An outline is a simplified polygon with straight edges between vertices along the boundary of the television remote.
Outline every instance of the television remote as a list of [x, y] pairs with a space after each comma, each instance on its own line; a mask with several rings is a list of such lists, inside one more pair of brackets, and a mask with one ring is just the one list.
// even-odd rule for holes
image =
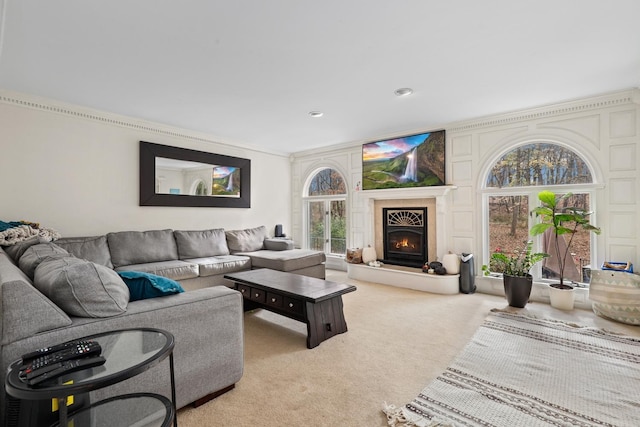
[[35, 386], [49, 380], [51, 380], [65, 374], [102, 365], [106, 362], [106, 359], [100, 356], [68, 360], [63, 362], [59, 362], [59, 366], [52, 370], [31, 378], [26, 381], [30, 386]]
[[32, 359], [69, 348], [78, 345], [82, 344], [86, 344], [94, 341], [88, 340], [73, 340], [60, 344], [35, 350], [35, 351], [22, 355], [23, 365], [24, 365]]
[[26, 376], [33, 372], [57, 363], [72, 359], [90, 356], [91, 355], [99, 355], [101, 352], [101, 347], [96, 341], [84, 341], [82, 342], [76, 342], [75, 346], [66, 347], [59, 351], [43, 355], [30, 360], [20, 368], [20, 374]]

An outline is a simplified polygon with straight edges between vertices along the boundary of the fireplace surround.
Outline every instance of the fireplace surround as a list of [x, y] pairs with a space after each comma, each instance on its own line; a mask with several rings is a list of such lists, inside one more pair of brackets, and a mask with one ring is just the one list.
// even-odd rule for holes
[[[372, 245], [379, 255], [383, 255], [382, 238], [382, 209], [396, 207], [411, 208], [427, 207], [429, 214], [427, 220], [427, 253], [432, 261], [443, 255], [450, 247], [447, 241], [447, 233], [448, 219], [446, 215], [448, 199], [451, 191], [457, 186], [440, 186], [400, 189], [370, 190], [358, 192], [358, 198], [362, 201], [363, 213], [363, 246]], [[382, 267], [373, 267], [363, 264], [347, 264], [349, 278], [400, 287], [441, 294], [457, 294], [459, 290], [459, 274], [453, 275], [441, 275], [427, 274], [416, 268], [384, 264]]]
[[427, 207], [411, 208], [395, 208], [382, 208], [383, 246], [383, 252], [384, 256], [382, 260], [384, 263], [398, 265], [421, 268], [428, 260], [427, 241], [428, 236], [427, 231]]

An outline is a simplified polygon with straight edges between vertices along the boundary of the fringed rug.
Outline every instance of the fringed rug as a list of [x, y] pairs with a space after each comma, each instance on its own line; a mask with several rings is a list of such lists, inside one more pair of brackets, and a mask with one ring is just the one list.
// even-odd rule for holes
[[602, 330], [493, 310], [489, 316], [454, 362], [410, 403], [400, 408], [385, 404], [384, 410], [390, 426], [496, 426], [515, 427], [554, 426], [617, 426], [640, 427], [640, 339], [614, 334]]

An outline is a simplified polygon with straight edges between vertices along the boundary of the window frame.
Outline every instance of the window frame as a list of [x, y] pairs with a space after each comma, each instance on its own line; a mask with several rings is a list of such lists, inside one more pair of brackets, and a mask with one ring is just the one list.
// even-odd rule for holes
[[[574, 193], [589, 194], [590, 209], [593, 213], [591, 217], [591, 222], [597, 225], [597, 190], [603, 187], [598, 181], [599, 173], [594, 169], [593, 163], [572, 146], [545, 139], [535, 139], [524, 142], [509, 144], [505, 149], [488, 161], [481, 177], [482, 178], [479, 193], [481, 198], [482, 228], [482, 265], [489, 265], [492, 250], [489, 246], [489, 200], [490, 196], [519, 195], [528, 196], [529, 212], [540, 204], [538, 197], [538, 193], [543, 190], [549, 190], [559, 194]], [[591, 183], [544, 185], [532, 185], [513, 187], [487, 187], [488, 177], [496, 163], [508, 153], [522, 146], [537, 143], [555, 145], [571, 151], [583, 161], [589, 169], [592, 179]], [[558, 280], [542, 278], [542, 263], [538, 263], [530, 270], [535, 282], [552, 283]], [[591, 235], [589, 244], [590, 250], [590, 259], [589, 263], [593, 268], [597, 268], [598, 253], [595, 239]], [[529, 236], [533, 242], [533, 252], [542, 252], [542, 236]], [[537, 220], [529, 214], [528, 219], [528, 231]], [[588, 287], [587, 283], [579, 282], [577, 286]], [[477, 271], [481, 273], [479, 267]]]
[[[345, 219], [346, 225], [345, 248], [348, 248], [349, 224], [349, 206], [348, 191], [349, 187], [344, 173], [334, 166], [322, 166], [315, 169], [309, 173], [304, 185], [302, 198], [303, 202], [303, 222], [303, 247], [309, 249], [311, 245], [309, 233], [310, 223], [309, 212], [310, 214], [310, 203], [315, 202], [324, 201], [326, 206], [330, 207], [331, 201], [343, 201], [345, 204]], [[339, 174], [345, 185], [345, 192], [341, 194], [325, 195], [309, 195], [309, 188], [313, 180], [317, 174], [328, 169], [333, 170]], [[337, 254], [329, 252], [330, 245], [325, 241], [323, 252], [328, 256], [341, 257], [346, 257], [346, 250], [344, 254]], [[325, 240], [327, 236], [326, 231], [330, 229], [325, 222]]]

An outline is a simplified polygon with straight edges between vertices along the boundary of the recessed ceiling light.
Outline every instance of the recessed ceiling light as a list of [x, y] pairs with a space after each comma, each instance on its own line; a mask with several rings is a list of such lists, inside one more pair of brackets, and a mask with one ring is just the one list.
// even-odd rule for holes
[[410, 88], [399, 88], [394, 91], [395, 95], [401, 97], [408, 96], [412, 94], [413, 92], [414, 91]]
[[309, 112], [309, 114], [311, 117], [318, 118], [323, 116], [323, 112], [317, 111], [313, 111]]

